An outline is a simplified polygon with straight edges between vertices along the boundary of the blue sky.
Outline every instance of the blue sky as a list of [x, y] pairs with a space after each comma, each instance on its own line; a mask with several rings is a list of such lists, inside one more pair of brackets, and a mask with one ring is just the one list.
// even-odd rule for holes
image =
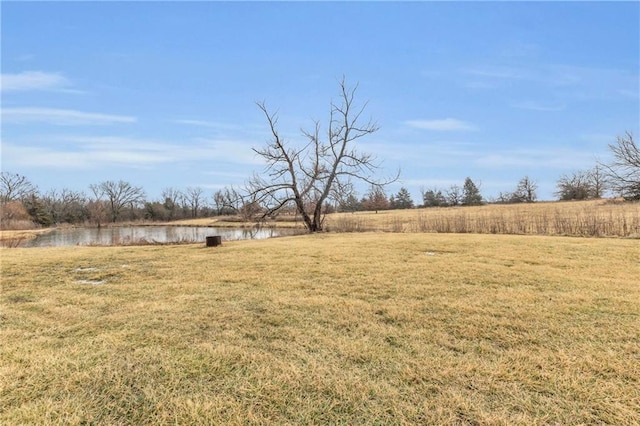
[[150, 199], [159, 198], [163, 188], [203, 187], [209, 195], [221, 187], [241, 184], [263, 165], [250, 148], [263, 146], [269, 137], [268, 126], [254, 102], [262, 101], [279, 114], [280, 132], [293, 142], [300, 140], [300, 128], [309, 128], [315, 120], [326, 121], [330, 101], [337, 98], [339, 79], [358, 85], [358, 100], [368, 101], [367, 112], [379, 125], [381, 130], [360, 142], [359, 148], [382, 159], [385, 175], [401, 169], [401, 180], [389, 192], [406, 186], [418, 202], [421, 188], [446, 188], [471, 176], [487, 198], [512, 190], [525, 174], [538, 182], [540, 199], [554, 199], [555, 183], [562, 174], [587, 169], [610, 156], [606, 146], [627, 130], [640, 135], [639, 69], [640, 57], [640, 2], [315, 2], [1, 2], [2, 67], [2, 170], [25, 175], [43, 191], [66, 188], [86, 191], [91, 183], [122, 179], [144, 188]]

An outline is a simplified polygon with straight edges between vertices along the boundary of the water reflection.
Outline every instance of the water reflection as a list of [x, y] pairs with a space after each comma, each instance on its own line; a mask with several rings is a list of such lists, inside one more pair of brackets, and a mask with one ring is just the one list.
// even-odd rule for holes
[[35, 238], [22, 243], [19, 247], [42, 247], [88, 245], [121, 245], [141, 243], [154, 243], [205, 242], [206, 236], [221, 235], [223, 241], [250, 239], [261, 239], [282, 236], [299, 234], [301, 230], [263, 228], [259, 229], [235, 228], [192, 227], [170, 226], [133, 226], [131, 227], [58, 229], [39, 235]]

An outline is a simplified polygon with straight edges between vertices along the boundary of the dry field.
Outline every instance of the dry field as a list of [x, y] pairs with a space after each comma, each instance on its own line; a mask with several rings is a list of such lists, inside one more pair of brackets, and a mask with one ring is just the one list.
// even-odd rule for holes
[[313, 235], [257, 241], [228, 242], [215, 249], [197, 245], [175, 246], [0, 249], [2, 272], [0, 347], [0, 425], [45, 424], [433, 424], [486, 425], [591, 424], [640, 425], [640, 246], [637, 240], [496, 235], [358, 233]]
[[[378, 231], [402, 233], [428, 232], [437, 233], [465, 233], [602, 237], [623, 237], [640, 238], [640, 202], [617, 202], [613, 200], [593, 200], [572, 202], [542, 202], [530, 204], [489, 205], [473, 207], [460, 207], [396, 210], [373, 212], [340, 213], [327, 215], [325, 224], [327, 229], [334, 232], [355, 232]], [[250, 226], [254, 224], [222, 217], [181, 220], [169, 223], [174, 225], [227, 227]], [[266, 226], [283, 227], [304, 227], [300, 221], [295, 222], [295, 217], [283, 215], [277, 220], [268, 222]]]
[[327, 216], [327, 225], [330, 230], [345, 232], [368, 230], [395, 232], [481, 233], [488, 234], [543, 235], [577, 236], [584, 237], [629, 237], [640, 238], [640, 203], [623, 202], [618, 204], [610, 200], [596, 200], [577, 202], [545, 202], [529, 204], [491, 205], [472, 207], [434, 208], [372, 212], [344, 213]]

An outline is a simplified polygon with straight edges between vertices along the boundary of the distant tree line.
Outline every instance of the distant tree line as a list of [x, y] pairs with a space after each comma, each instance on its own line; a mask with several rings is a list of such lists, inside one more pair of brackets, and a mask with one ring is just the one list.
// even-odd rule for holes
[[484, 204], [484, 200], [480, 192], [480, 185], [476, 184], [470, 177], [467, 177], [462, 187], [458, 185], [451, 185], [448, 189], [444, 190], [436, 188], [421, 190], [423, 202], [422, 207], [443, 207], [466, 206], [475, 206]]
[[337, 211], [345, 212], [366, 211], [374, 211], [396, 209], [408, 209], [416, 207], [414, 202], [407, 188], [403, 187], [395, 194], [389, 196], [381, 187], [375, 186], [371, 186], [367, 192], [362, 198], [358, 199], [356, 192], [352, 191], [339, 201], [335, 209]]
[[[97, 225], [127, 221], [163, 221], [223, 215], [236, 215], [245, 220], [253, 220], [263, 216], [268, 209], [257, 196], [252, 198], [234, 188], [224, 188], [207, 195], [201, 187], [189, 187], [183, 190], [169, 187], [163, 190], [159, 199], [148, 200], [143, 188], [124, 181], [106, 181], [89, 185], [87, 192], [67, 189], [53, 190], [43, 193], [23, 175], [3, 171], [0, 175], [0, 225], [5, 229], [18, 222], [34, 223], [45, 227], [60, 224], [88, 224]], [[352, 186], [344, 185], [331, 203], [326, 202], [321, 209], [324, 214], [337, 211], [346, 212], [457, 206], [475, 206], [490, 202], [497, 203], [531, 203], [537, 201], [537, 182], [525, 175], [512, 191], [499, 194], [495, 200], [485, 200], [480, 192], [481, 185], [467, 177], [461, 186], [453, 185], [446, 189], [433, 188], [421, 190], [421, 204], [416, 204], [405, 186], [391, 195], [386, 193], [382, 185], [372, 184], [363, 197], [359, 197]], [[555, 194], [558, 200], [584, 200], [601, 198], [608, 192], [629, 200], [640, 200], [640, 151], [631, 134], [627, 133], [622, 137], [618, 137], [616, 143], [609, 146], [614, 158], [611, 163], [599, 163], [589, 170], [579, 170], [561, 176], [557, 181]], [[291, 200], [268, 217], [276, 217], [283, 214], [298, 215], [299, 209]]]
[[44, 227], [61, 224], [84, 224], [99, 225], [116, 222], [145, 220], [164, 221], [211, 216], [216, 213], [207, 201], [204, 190], [198, 187], [189, 187], [184, 190], [169, 188], [164, 189], [159, 200], [147, 200], [143, 188], [124, 181], [106, 181], [90, 185], [87, 192], [67, 189], [57, 190], [53, 189], [43, 193], [24, 176], [3, 171], [0, 176], [0, 191], [1, 223], [4, 228], [12, 222], [30, 221]]

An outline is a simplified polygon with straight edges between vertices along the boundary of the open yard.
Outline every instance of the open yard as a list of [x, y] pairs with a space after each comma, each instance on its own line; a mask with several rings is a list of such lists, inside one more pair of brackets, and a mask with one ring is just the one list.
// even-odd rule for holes
[[0, 324], [0, 424], [480, 424], [640, 424], [640, 245], [637, 239], [592, 239], [511, 235], [355, 233], [317, 235], [227, 243], [215, 249], [203, 245], [124, 247], [78, 247], [59, 249], [2, 249], [2, 282]]

